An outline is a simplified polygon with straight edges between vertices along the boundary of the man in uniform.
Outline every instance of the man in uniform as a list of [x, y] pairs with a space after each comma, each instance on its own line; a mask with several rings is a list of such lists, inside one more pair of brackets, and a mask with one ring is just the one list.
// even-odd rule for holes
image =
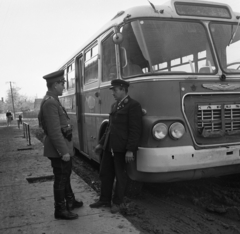
[[[111, 207], [111, 213], [117, 213], [123, 205], [123, 201], [127, 180], [126, 163], [134, 162], [142, 130], [142, 109], [140, 104], [128, 95], [128, 91], [129, 83], [123, 80], [118, 79], [116, 80], [112, 80], [110, 88], [116, 101], [113, 105], [112, 104], [108, 127], [95, 149], [96, 153], [99, 153], [102, 149], [104, 150], [100, 168], [101, 190], [100, 197], [98, 201], [90, 205], [91, 208], [107, 207]], [[112, 196], [112, 192], [115, 176], [116, 178], [116, 184], [113, 197]], [[112, 206], [110, 205], [112, 200]]]
[[54, 179], [54, 183], [55, 217], [57, 219], [74, 219], [78, 218], [78, 215], [71, 212], [74, 208], [78, 208], [82, 206], [84, 202], [76, 200], [71, 187], [70, 179], [72, 168], [72, 163], [71, 156], [73, 156], [72, 129], [70, 124], [70, 120], [65, 109], [62, 106], [59, 101], [58, 96], [61, 96], [64, 89], [65, 80], [64, 77], [64, 70], [54, 72], [43, 77], [47, 83], [48, 90], [42, 102], [38, 118], [39, 118], [39, 123], [42, 127], [46, 135], [44, 142], [44, 156], [48, 157], [51, 161], [51, 166], [53, 167]]

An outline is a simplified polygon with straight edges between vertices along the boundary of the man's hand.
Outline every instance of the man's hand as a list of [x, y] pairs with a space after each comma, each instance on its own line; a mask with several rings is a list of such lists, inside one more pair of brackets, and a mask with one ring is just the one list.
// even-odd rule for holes
[[125, 155], [125, 159], [126, 163], [128, 163], [132, 161], [134, 161], [134, 157], [133, 152], [129, 151], [127, 151]]
[[103, 146], [100, 144], [99, 144], [95, 147], [94, 152], [98, 155], [100, 155], [102, 152]]
[[67, 162], [68, 161], [69, 161], [71, 156], [70, 155], [68, 152], [67, 154], [66, 154], [62, 156], [62, 160]]

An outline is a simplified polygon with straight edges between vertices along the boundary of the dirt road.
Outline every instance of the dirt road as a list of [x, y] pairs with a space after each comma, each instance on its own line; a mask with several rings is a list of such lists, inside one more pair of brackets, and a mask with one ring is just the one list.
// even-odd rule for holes
[[[144, 234], [176, 234], [174, 233], [184, 234], [240, 234], [240, 174], [217, 178], [213, 178], [202, 180], [191, 181], [162, 184], [144, 184], [142, 192], [137, 198], [126, 198], [126, 202], [127, 208], [122, 211], [123, 215], [137, 227]], [[82, 156], [74, 156], [74, 171], [86, 181], [93, 188], [99, 192], [100, 190], [100, 182], [98, 176], [98, 169], [96, 165], [91, 163]], [[31, 126], [32, 132], [40, 139], [42, 135], [41, 132], [37, 129], [36, 125]]]

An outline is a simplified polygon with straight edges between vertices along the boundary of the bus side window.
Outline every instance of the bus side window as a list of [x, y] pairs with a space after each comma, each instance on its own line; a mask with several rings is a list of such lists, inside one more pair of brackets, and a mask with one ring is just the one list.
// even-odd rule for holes
[[66, 98], [60, 98], [59, 100], [62, 106], [64, 107], [65, 104], [64, 99]]
[[72, 111], [73, 107], [73, 96], [67, 96], [69, 97], [65, 97], [64, 100], [63, 107], [68, 111]]
[[84, 82], [85, 84], [90, 83], [97, 81], [98, 77], [98, 45], [95, 45], [95, 46], [88, 50], [85, 54], [84, 71]]
[[65, 88], [64, 90], [66, 91], [67, 88], [68, 90], [68, 80], [67, 73], [67, 69], [65, 69], [64, 72], [64, 77], [66, 81]]
[[115, 45], [113, 42], [112, 38], [112, 34], [110, 34], [102, 43], [102, 81], [104, 82], [112, 80], [117, 78], [116, 59], [115, 49]]
[[67, 73], [67, 74], [68, 80], [67, 78], [68, 84], [68, 89], [73, 88], [75, 88], [75, 65], [73, 62], [72, 64], [68, 66]]

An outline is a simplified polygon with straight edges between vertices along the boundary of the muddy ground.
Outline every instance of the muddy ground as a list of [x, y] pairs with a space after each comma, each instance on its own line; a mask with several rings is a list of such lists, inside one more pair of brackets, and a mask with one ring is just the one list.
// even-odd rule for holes
[[[164, 184], [144, 184], [141, 194], [137, 197], [133, 198], [126, 197], [126, 209], [122, 210], [122, 214], [138, 228], [143, 234], [171, 234], [175, 233], [188, 234], [215, 234], [220, 233], [225, 234], [236, 233], [240, 233], [240, 215], [239, 211], [240, 205], [240, 175], [233, 175], [224, 177], [201, 180], [180, 182]], [[98, 176], [98, 168], [95, 164], [88, 161], [82, 156], [74, 156], [74, 171], [80, 176], [93, 188], [100, 193], [100, 182]]]
[[[126, 209], [122, 210], [122, 214], [140, 230], [142, 234], [173, 234], [177, 233], [182, 234], [236, 234], [240, 233], [240, 174], [235, 175], [192, 181], [179, 182], [164, 184], [144, 184], [142, 191], [138, 197], [126, 197], [125, 201], [126, 205]], [[84, 156], [78, 155], [73, 158], [74, 165], [72, 169], [80, 176], [93, 188], [99, 193], [100, 191], [100, 182], [98, 176], [98, 164], [88, 161]], [[40, 140], [43, 135], [34, 121], [29, 121], [32, 134], [37, 136]]]

